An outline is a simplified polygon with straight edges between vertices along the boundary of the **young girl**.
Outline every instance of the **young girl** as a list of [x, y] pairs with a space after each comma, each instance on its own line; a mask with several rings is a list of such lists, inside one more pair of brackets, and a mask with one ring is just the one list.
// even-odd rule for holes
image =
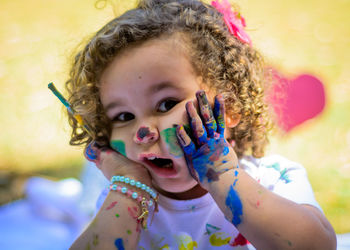
[[303, 249], [335, 249], [336, 243], [334, 231], [315, 200], [304, 169], [299, 165], [279, 156], [263, 157], [269, 125], [266, 106], [264, 102], [264, 89], [266, 77], [261, 57], [253, 47], [249, 38], [244, 31], [245, 21], [238, 13], [232, 12], [228, 2], [213, 2], [211, 6], [196, 0], [141, 0], [138, 6], [105, 25], [76, 56], [67, 85], [69, 100], [74, 110], [82, 116], [91, 129], [89, 133], [79, 127], [71, 115], [70, 122], [73, 128], [71, 144], [87, 144], [85, 156], [94, 161], [111, 183], [108, 191], [103, 193], [99, 211], [93, 221], [73, 245], [72, 249]]

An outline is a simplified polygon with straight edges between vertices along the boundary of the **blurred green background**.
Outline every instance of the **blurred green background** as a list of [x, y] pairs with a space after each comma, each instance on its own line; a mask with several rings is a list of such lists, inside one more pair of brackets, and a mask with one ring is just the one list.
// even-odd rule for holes
[[[110, 1], [104, 9], [105, 1], [85, 0], [32, 0], [28, 1], [12, 0], [1, 0], [0, 5], [0, 157], [0, 204], [22, 197], [21, 188], [27, 177], [33, 175], [44, 175], [53, 178], [78, 177], [83, 163], [82, 148], [68, 146], [70, 132], [66, 119], [62, 113], [62, 106], [46, 87], [52, 80], [60, 91], [67, 77], [68, 63], [76, 46], [89, 37], [110, 19], [132, 6], [134, 1]], [[247, 22], [247, 29], [255, 45], [266, 56], [269, 63], [275, 67], [287, 77], [292, 78], [302, 73], [311, 73], [321, 79], [325, 85], [327, 93], [327, 102], [325, 110], [321, 115], [286, 134], [276, 133], [272, 138], [269, 151], [281, 154], [304, 165], [308, 171], [309, 177], [317, 198], [337, 233], [350, 232], [350, 82], [347, 69], [350, 69], [350, 14], [350, 0], [311, 0], [299, 1], [271, 0], [267, 1], [255, 0], [239, 0], [238, 3]]]

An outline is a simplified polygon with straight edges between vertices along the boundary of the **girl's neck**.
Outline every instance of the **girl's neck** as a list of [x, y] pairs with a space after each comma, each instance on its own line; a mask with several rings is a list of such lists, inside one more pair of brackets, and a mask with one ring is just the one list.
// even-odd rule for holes
[[201, 197], [207, 193], [208, 191], [204, 189], [198, 184], [192, 188], [191, 189], [184, 192], [178, 193], [174, 193], [168, 192], [160, 189], [156, 190], [161, 194], [169, 198], [179, 200], [186, 200], [193, 199]]

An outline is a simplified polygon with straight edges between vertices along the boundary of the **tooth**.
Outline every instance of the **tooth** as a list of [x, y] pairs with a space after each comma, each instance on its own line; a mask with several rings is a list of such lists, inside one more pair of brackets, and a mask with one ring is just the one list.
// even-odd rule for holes
[[148, 160], [153, 160], [157, 158], [154, 156], [150, 157], [149, 156]]

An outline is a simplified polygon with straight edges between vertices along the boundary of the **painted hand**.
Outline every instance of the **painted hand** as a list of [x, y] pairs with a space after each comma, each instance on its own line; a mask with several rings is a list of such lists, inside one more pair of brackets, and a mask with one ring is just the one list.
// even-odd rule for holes
[[231, 169], [236, 168], [238, 162], [237, 157], [233, 149], [229, 145], [224, 136], [225, 128], [225, 117], [224, 102], [223, 98], [220, 94], [215, 97], [214, 110], [212, 111], [204, 91], [198, 91], [196, 94], [199, 106], [200, 116], [194, 106], [193, 102], [188, 102], [186, 105], [187, 112], [191, 129], [191, 138], [182, 125], [177, 127], [177, 136], [184, 153], [190, 173], [203, 187], [207, 189], [210, 182], [218, 181], [221, 174]]
[[143, 166], [129, 159], [120, 153], [114, 150], [110, 146], [101, 147], [93, 141], [85, 148], [84, 154], [87, 160], [94, 162], [108, 180], [114, 175], [123, 175], [141, 182], [149, 186], [153, 185], [147, 169]]

